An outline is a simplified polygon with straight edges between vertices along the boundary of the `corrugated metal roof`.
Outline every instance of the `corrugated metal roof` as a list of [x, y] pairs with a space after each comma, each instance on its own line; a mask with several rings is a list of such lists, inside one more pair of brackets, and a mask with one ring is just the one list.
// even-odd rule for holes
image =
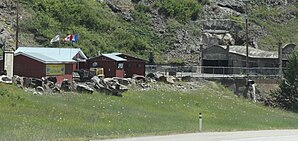
[[[271, 51], [266, 51], [250, 47], [249, 46], [248, 52], [248, 56], [252, 58], [278, 58], [278, 53], [276, 50], [275, 52]], [[229, 52], [231, 53], [238, 54], [244, 56], [246, 56], [246, 46], [230, 46]], [[225, 46], [219, 46], [225, 49], [228, 47]]]
[[20, 47], [15, 51], [15, 55], [23, 54], [27, 56], [45, 63], [52, 63], [71, 62], [75, 62], [75, 57], [78, 53], [83, 59], [87, 59], [87, 58], [83, 52], [82, 53], [81, 49], [75, 48], [52, 48], [28, 47]]
[[[118, 62], [118, 61], [128, 61], [125, 59], [116, 55], [119, 55], [119, 53], [102, 54], [102, 55]], [[120, 54], [121, 54], [121, 53]]]
[[110, 53], [108, 54], [116, 55], [117, 56], [123, 54], [121, 53]]

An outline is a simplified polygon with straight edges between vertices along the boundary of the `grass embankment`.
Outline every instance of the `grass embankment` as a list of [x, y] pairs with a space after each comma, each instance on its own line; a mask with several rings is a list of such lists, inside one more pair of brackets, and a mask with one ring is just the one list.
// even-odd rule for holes
[[266, 107], [241, 99], [237, 98], [229, 91], [224, 88], [213, 83], [204, 84], [199, 90], [194, 90], [190, 92], [180, 92], [171, 90], [171, 87], [163, 88], [157, 90], [141, 91], [131, 88], [122, 98], [97, 94], [90, 95], [86, 94], [80, 94], [76, 95], [72, 94], [49, 96], [38, 96], [26, 93], [14, 86], [2, 84], [0, 84], [0, 140], [80, 140], [121, 137], [179, 133], [194, 132], [198, 131], [198, 113], [203, 112], [203, 127], [204, 131], [223, 131], [246, 130], [271, 129], [298, 128], [298, 114], [283, 111]]

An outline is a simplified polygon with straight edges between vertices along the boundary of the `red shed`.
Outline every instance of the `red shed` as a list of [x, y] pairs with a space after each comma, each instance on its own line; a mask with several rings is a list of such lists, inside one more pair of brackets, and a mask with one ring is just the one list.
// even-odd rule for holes
[[102, 68], [104, 69], [104, 73], [105, 77], [124, 77], [124, 63], [127, 60], [120, 57], [116, 56], [112, 54], [103, 54], [101, 55], [96, 57], [90, 58], [87, 61], [87, 66], [84, 66], [88, 69], [93, 68]]
[[65, 79], [72, 81], [72, 74], [76, 67], [79, 60], [86, 60], [87, 58], [83, 52], [79, 49], [75, 48], [47, 48], [25, 47], [20, 47], [15, 51], [14, 58], [14, 74], [16, 75], [28, 77], [40, 78], [48, 76], [55, 76], [57, 79], [57, 83], [60, 84]]
[[125, 77], [131, 77], [135, 74], [145, 76], [145, 60], [135, 57], [125, 54], [119, 53], [112, 53], [118, 56], [127, 60], [124, 64]]
[[141, 59], [128, 55], [120, 53], [112, 53], [108, 54], [102, 54], [96, 57], [88, 59], [87, 61], [87, 65], [85, 67], [86, 69], [95, 68], [104, 68], [105, 77], [132, 77], [134, 73], [135, 74], [140, 75], [145, 75], [145, 60]]

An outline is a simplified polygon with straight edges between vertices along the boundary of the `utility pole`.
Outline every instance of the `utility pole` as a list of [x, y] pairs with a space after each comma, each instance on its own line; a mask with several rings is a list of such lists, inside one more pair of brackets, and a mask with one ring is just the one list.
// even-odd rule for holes
[[245, 3], [245, 27], [246, 41], [246, 71], [247, 79], [249, 77], [249, 73], [248, 68], [249, 68], [248, 55], [248, 43], [249, 45], [248, 38], [248, 0], [246, 0]]
[[19, 39], [18, 40], [19, 36], [19, 0], [17, 0], [16, 13], [17, 14], [16, 21], [16, 51], [18, 49], [18, 45]]
[[282, 52], [282, 44], [280, 41], [278, 44], [278, 52], [279, 66], [279, 75], [282, 80], [283, 75], [282, 68], [282, 55], [283, 57]]

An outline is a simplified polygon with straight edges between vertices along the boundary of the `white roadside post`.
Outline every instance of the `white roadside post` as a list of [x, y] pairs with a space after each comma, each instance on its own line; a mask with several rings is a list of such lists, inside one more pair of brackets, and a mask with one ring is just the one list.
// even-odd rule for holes
[[202, 132], [202, 113], [199, 113], [199, 132]]

